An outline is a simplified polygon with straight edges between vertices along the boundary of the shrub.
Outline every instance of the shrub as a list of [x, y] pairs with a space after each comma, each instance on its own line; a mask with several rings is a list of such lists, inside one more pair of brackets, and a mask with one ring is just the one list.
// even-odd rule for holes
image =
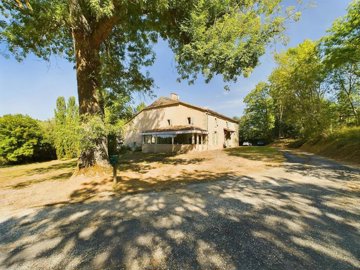
[[0, 118], [0, 161], [4, 164], [15, 164], [36, 161], [41, 161], [55, 158], [54, 149], [50, 142], [45, 139], [44, 138], [43, 130], [38, 121], [28, 116], [18, 114], [14, 115], [5, 115]]

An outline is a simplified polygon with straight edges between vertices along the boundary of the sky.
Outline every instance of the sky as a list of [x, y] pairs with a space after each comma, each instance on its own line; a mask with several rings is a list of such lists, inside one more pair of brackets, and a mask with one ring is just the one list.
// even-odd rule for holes
[[[230, 91], [224, 90], [224, 83], [221, 77], [217, 77], [207, 84], [201, 79], [197, 80], [193, 86], [184, 81], [180, 83], [176, 81], [178, 77], [174, 55], [168, 47], [166, 42], [162, 41], [154, 46], [157, 58], [154, 64], [149, 70], [155, 81], [154, 93], [157, 97], [168, 96], [173, 92], [177, 93], [182, 101], [196, 105], [209, 108], [230, 117], [241, 116], [244, 108], [243, 98], [261, 81], [266, 81], [275, 66], [273, 58], [274, 52], [279, 52], [289, 47], [293, 47], [307, 39], [317, 40], [326, 34], [326, 30], [330, 28], [335, 19], [346, 14], [346, 9], [351, 0], [315, 0], [315, 6], [303, 9], [300, 21], [288, 24], [286, 33], [290, 41], [285, 47], [277, 43], [267, 50], [266, 54], [260, 58], [260, 63], [249, 78], [241, 78], [237, 83], [231, 84]], [[62, 96], [66, 97], [77, 96], [75, 71], [72, 64], [59, 57], [52, 57], [50, 61], [46, 62], [33, 56], [28, 56], [24, 61], [19, 63], [12, 57], [7, 59], [0, 54], [0, 115], [20, 113], [27, 114], [36, 119], [45, 120], [53, 117], [57, 97]], [[149, 104], [155, 99], [146, 96], [134, 95], [135, 104], [142, 102]], [[284, 2], [293, 2], [292, 0], [288, 0]], [[4, 49], [4, 45], [0, 49]]]

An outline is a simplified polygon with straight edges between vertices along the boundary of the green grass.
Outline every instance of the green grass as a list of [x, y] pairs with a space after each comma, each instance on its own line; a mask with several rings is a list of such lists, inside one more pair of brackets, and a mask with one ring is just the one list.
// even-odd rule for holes
[[341, 161], [349, 162], [356, 164], [360, 164], [360, 127], [353, 127], [351, 128], [343, 128], [334, 132], [327, 136], [320, 136], [314, 139], [308, 141], [302, 145], [300, 149], [331, 158]]
[[8, 166], [0, 168], [0, 187], [9, 187], [19, 189], [46, 181], [61, 180], [65, 180], [70, 178], [76, 168], [77, 161], [75, 158], [70, 160], [57, 160], [19, 165]]
[[284, 157], [282, 153], [278, 150], [275, 148], [268, 146], [241, 146], [243, 147], [231, 148], [225, 150], [229, 155], [236, 156], [252, 160], [255, 160], [269, 162], [280, 162], [284, 161]]

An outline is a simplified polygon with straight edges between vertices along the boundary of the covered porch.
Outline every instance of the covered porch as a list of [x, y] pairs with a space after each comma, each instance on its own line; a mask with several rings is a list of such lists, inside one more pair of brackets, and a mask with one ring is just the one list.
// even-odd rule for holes
[[141, 133], [142, 137], [142, 151], [145, 153], [157, 152], [162, 153], [183, 153], [191, 151], [200, 151], [207, 150], [208, 140], [208, 132], [200, 128], [192, 126], [174, 126], [168, 128], [156, 129], [145, 131]]

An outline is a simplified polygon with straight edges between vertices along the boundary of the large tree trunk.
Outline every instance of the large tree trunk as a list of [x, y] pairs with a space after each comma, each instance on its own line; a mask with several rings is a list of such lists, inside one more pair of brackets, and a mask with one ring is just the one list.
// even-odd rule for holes
[[[82, 33], [73, 32], [73, 36], [76, 56], [76, 65], [77, 83], [79, 103], [79, 111], [83, 121], [87, 118], [93, 116], [99, 116], [103, 121], [104, 117], [104, 108], [101, 90], [101, 81], [100, 77], [101, 63], [99, 53], [99, 43], [94, 43], [92, 38]], [[87, 149], [82, 149], [78, 164], [79, 168], [91, 167], [95, 165], [108, 166], [108, 159], [107, 138], [105, 136], [99, 138], [93, 142], [94, 147]]]

